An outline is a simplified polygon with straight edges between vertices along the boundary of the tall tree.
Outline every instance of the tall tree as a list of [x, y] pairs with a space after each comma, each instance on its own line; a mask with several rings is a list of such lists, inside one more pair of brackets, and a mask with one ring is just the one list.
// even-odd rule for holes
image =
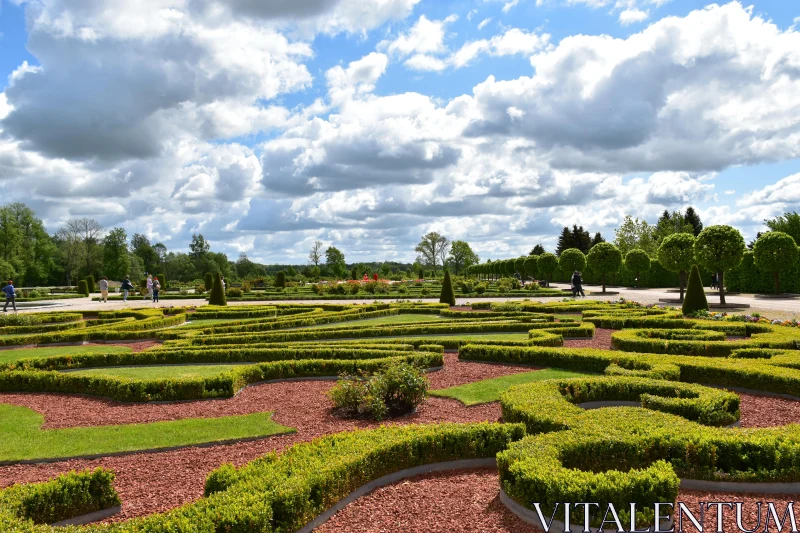
[[684, 220], [692, 226], [695, 237], [699, 236], [700, 233], [703, 229], [703, 224], [699, 216], [696, 212], [693, 207], [689, 206], [686, 210], [684, 214]]
[[450, 251], [450, 255], [447, 262], [453, 269], [457, 275], [462, 269], [470, 266], [479, 263], [479, 257], [473, 251], [467, 242], [461, 240], [457, 240], [452, 242]]
[[329, 246], [325, 252], [326, 264], [332, 274], [338, 278], [344, 278], [347, 274], [347, 268], [344, 254], [337, 248], [333, 246]]
[[571, 232], [572, 236], [572, 241], [575, 248], [579, 249], [582, 253], [587, 254], [591, 246], [591, 238], [588, 231], [584, 230], [583, 226], [572, 225], [574, 226]]
[[60, 261], [64, 269], [65, 280], [68, 285], [71, 285], [77, 280], [81, 266], [81, 261], [83, 244], [79, 236], [69, 231], [66, 227], [61, 227], [56, 234], [55, 239], [59, 252]]
[[210, 243], [205, 240], [202, 234], [193, 234], [192, 239], [190, 245], [190, 254], [193, 260], [197, 262], [203, 259], [205, 255], [209, 253], [210, 249]]
[[597, 244], [602, 243], [600, 242], [605, 242], [605, 240], [602, 236], [600, 232], [596, 232], [593, 238], [592, 239], [591, 244], [589, 249]]
[[101, 225], [96, 220], [88, 218], [70, 219], [62, 229], [74, 239], [77, 239], [81, 244], [78, 252], [80, 256], [80, 266], [85, 275], [95, 274], [99, 267], [102, 261], [102, 254], [100, 249], [103, 230]]
[[663, 240], [669, 236], [678, 233], [694, 233], [694, 226], [686, 220], [684, 215], [679, 211], [675, 211], [671, 213], [666, 209], [660, 217], [654, 230], [654, 238], [658, 246]]
[[56, 245], [45, 229], [42, 222], [31, 209], [21, 203], [13, 203], [0, 208], [0, 259], [8, 263], [12, 267], [14, 274], [23, 279], [14, 279], [18, 284], [35, 285], [46, 284], [49, 277], [56, 267]]
[[154, 273], [159, 268], [160, 264], [158, 253], [151, 244], [149, 240], [144, 234], [133, 234], [131, 241], [131, 248], [133, 253], [141, 259], [146, 273]]
[[317, 239], [313, 244], [313, 245], [309, 254], [309, 262], [315, 266], [319, 266], [322, 260], [322, 251], [323, 243]]
[[556, 251], [556, 255], [559, 257], [564, 250], [576, 247], [574, 237], [572, 233], [566, 225], [562, 230], [557, 242]]
[[114, 280], [121, 280], [129, 273], [130, 263], [129, 252], [127, 242], [127, 234], [123, 228], [113, 228], [105, 237], [103, 243], [104, 245], [103, 250], [104, 254], [103, 269], [104, 274]]
[[756, 242], [753, 250], [755, 266], [761, 270], [773, 273], [775, 294], [780, 294], [780, 287], [779, 272], [782, 270], [786, 271], [791, 269], [797, 261], [798, 255], [798, 248], [791, 236], [785, 233], [777, 231], [770, 231], [761, 236]]
[[614, 243], [623, 257], [631, 250], [635, 248], [639, 248], [645, 251], [648, 255], [652, 256], [656, 253], [657, 247], [655, 236], [655, 227], [650, 225], [644, 220], [634, 219], [627, 215], [619, 228], [615, 230], [615, 241]]
[[417, 259], [421, 264], [431, 266], [435, 272], [438, 265], [443, 265], [450, 247], [450, 240], [436, 232], [430, 232], [423, 236], [421, 242], [414, 248], [418, 255]]
[[530, 255], [531, 255], [539, 256], [547, 251], [544, 248], [541, 244], [536, 244], [529, 254]]
[[765, 220], [764, 223], [771, 231], [776, 231], [785, 233], [793, 237], [796, 245], [800, 246], [800, 214], [794, 212], [788, 213], [771, 220]]

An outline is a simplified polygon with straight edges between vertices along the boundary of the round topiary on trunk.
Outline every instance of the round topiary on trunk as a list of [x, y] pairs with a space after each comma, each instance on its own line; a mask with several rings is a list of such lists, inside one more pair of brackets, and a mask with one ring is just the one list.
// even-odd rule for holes
[[563, 251], [559, 259], [559, 266], [562, 273], [567, 274], [571, 276], [573, 271], [583, 271], [586, 265], [586, 258], [582, 251], [576, 248], [570, 248]]
[[209, 298], [209, 304], [212, 305], [223, 306], [227, 305], [226, 296], [222, 284], [221, 274], [219, 272], [214, 276], [214, 281]]
[[667, 236], [662, 242], [657, 252], [659, 262], [665, 269], [679, 274], [680, 301], [683, 302], [687, 271], [689, 271], [694, 263], [694, 248], [695, 236], [690, 233], [678, 233]]
[[648, 254], [643, 250], [639, 248], [635, 248], [628, 252], [625, 257], [625, 266], [628, 271], [635, 273], [636, 277], [635, 287], [637, 287], [641, 276], [641, 272], [649, 271], [651, 262]]
[[454, 292], [452, 285], [451, 278], [448, 270], [445, 270], [443, 283], [440, 295], [440, 303], [446, 303], [451, 306], [454, 306], [456, 302]]
[[276, 273], [275, 280], [275, 287], [278, 288], [284, 288], [286, 285], [286, 277], [284, 271], [280, 271]]
[[689, 315], [700, 310], [708, 310], [709, 306], [705, 295], [703, 283], [697, 265], [692, 265], [687, 289], [682, 308], [683, 315]]
[[89, 292], [87, 293], [90, 294], [95, 292], [95, 281], [93, 276], [92, 275], [88, 275], [86, 279], [87, 288]]
[[775, 294], [780, 294], [780, 285], [779, 272], [791, 270], [798, 258], [798, 248], [794, 241], [793, 237], [785, 233], [777, 231], [771, 231], [761, 235], [756, 241], [753, 248], [753, 254], [755, 265], [760, 270], [773, 273], [774, 289]]
[[539, 256], [538, 261], [538, 269], [542, 274], [545, 280], [545, 281], [549, 281], [553, 273], [558, 266], [558, 259], [555, 255], [551, 253], [545, 252]]
[[588, 265], [593, 272], [601, 274], [602, 280], [602, 293], [606, 292], [606, 276], [618, 273], [622, 263], [622, 256], [620, 250], [612, 244], [607, 242], [601, 242], [592, 247], [589, 252], [587, 259]]
[[205, 275], [204, 280], [204, 284], [206, 291], [210, 291], [213, 288], [214, 278], [213, 274], [211, 272], [207, 272]]
[[725, 305], [724, 280], [725, 271], [732, 269], [740, 264], [744, 255], [745, 243], [741, 233], [733, 227], [725, 225], [717, 225], [703, 229], [698, 236], [694, 245], [694, 252], [697, 262], [710, 271], [718, 273], [718, 279], [720, 303]]
[[78, 292], [79, 294], [83, 294], [85, 296], [89, 296], [89, 294], [88, 285], [86, 280], [80, 280], [78, 283]]

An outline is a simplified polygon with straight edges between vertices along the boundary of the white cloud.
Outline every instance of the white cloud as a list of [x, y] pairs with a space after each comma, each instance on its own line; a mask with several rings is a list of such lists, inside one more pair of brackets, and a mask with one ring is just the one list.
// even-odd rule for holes
[[511, 9], [519, 4], [519, 0], [510, 0], [504, 4], [503, 9], [502, 7], [502, 12], [505, 13], [509, 12]]
[[490, 17], [483, 19], [477, 26], [477, 27], [480, 31], [482, 29], [492, 21], [494, 19], [491, 17]]
[[414, 54], [428, 54], [441, 52], [445, 50], [444, 39], [446, 26], [459, 18], [453, 14], [442, 20], [431, 20], [422, 14], [419, 19], [407, 33], [402, 34], [388, 44], [383, 43], [386, 49], [390, 54], [400, 56], [408, 56]]
[[782, 179], [777, 182], [745, 195], [737, 204], [741, 206], [760, 206], [772, 204], [784, 205], [793, 205], [797, 206], [800, 202], [800, 172]]
[[645, 10], [635, 9], [626, 9], [619, 13], [619, 20], [620, 24], [624, 25], [628, 25], [644, 21], [649, 17], [649, 11]]
[[326, 72], [326, 78], [333, 103], [338, 104], [349, 99], [355, 93], [367, 93], [374, 90], [375, 84], [384, 72], [388, 63], [388, 57], [381, 53], [372, 52], [359, 60], [351, 62], [346, 70], [340, 66], [333, 67]]

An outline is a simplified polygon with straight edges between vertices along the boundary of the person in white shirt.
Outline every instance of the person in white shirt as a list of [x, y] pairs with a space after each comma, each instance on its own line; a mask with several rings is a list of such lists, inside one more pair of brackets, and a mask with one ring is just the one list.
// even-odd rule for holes
[[101, 295], [100, 301], [107, 304], [108, 296], [108, 292], [109, 286], [107, 277], [103, 276], [99, 282], [99, 288]]

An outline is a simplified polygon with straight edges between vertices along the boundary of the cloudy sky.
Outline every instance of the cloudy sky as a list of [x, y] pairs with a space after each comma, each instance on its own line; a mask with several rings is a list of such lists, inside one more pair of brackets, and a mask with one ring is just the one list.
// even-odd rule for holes
[[693, 0], [0, 0], [0, 190], [4, 202], [21, 201], [35, 209], [53, 232], [68, 218], [92, 216], [106, 226], [144, 233], [173, 250], [186, 250], [192, 233], [203, 233], [214, 249], [267, 262], [304, 262], [314, 239], [338, 246], [350, 260], [412, 260], [420, 235], [432, 230], [470, 242], [482, 259], [520, 255], [540, 242], [551, 250], [560, 227], [576, 223], [610, 237], [626, 213], [654, 221], [663, 210], [695, 205], [705, 224], [728, 223], [752, 238], [765, 219], [800, 207], [800, 0], [756, 0], [715, 5]]

